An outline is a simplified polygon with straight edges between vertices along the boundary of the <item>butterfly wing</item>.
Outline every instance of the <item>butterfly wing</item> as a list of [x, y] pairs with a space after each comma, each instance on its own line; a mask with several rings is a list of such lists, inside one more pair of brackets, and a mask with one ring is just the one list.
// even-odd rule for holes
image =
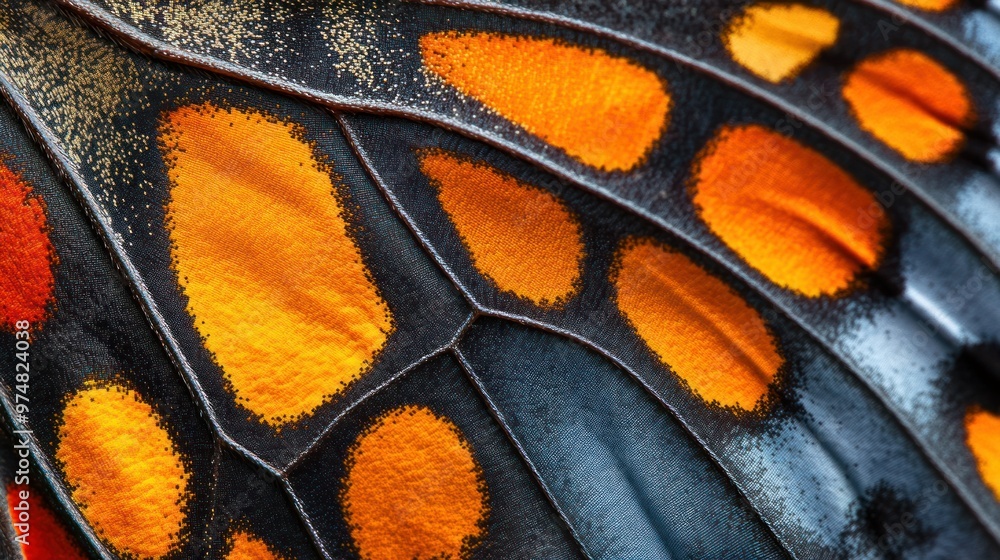
[[[989, 134], [997, 76], [986, 43], [956, 44], [963, 12], [904, 19], [883, 3], [820, 4], [797, 9], [768, 5], [712, 5], [667, 9], [553, 2], [544, 5], [399, 3], [138, 5], [73, 0], [67, 9], [149, 57], [133, 53], [45, 3], [12, 3], [0, 17], [0, 86], [69, 188], [61, 185], [15, 123], [7, 128], [13, 174], [41, 201], [52, 250], [36, 262], [53, 274], [32, 356], [47, 356], [33, 381], [39, 404], [20, 422], [12, 383], [3, 396], [14, 429], [33, 429], [46, 497], [86, 550], [99, 555], [452, 556], [516, 557], [949, 556], [996, 556], [1000, 511], [990, 485], [991, 359], [1000, 294]], [[126, 459], [125, 448], [148, 469], [111, 468], [114, 491], [103, 492], [93, 456]], [[145, 532], [124, 532], [114, 511], [128, 503]], [[774, 45], [792, 23], [813, 31]], [[80, 320], [78, 302], [109, 292]], [[70, 191], [98, 232], [90, 234]]]

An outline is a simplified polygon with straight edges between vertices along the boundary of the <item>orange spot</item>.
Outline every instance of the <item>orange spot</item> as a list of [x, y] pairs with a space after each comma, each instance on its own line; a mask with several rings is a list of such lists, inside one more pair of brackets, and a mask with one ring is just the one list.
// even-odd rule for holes
[[821, 51], [834, 44], [838, 35], [839, 21], [834, 15], [823, 9], [797, 4], [781, 4], [763, 3], [750, 6], [741, 14], [733, 19], [723, 34], [723, 40], [730, 54], [736, 62], [758, 76], [773, 83], [777, 83], [796, 75], [817, 57]]
[[577, 290], [584, 255], [580, 227], [575, 217], [564, 204], [551, 194], [537, 187], [519, 181], [486, 164], [463, 159], [450, 154], [435, 151], [422, 154], [420, 160], [422, 171], [437, 189], [440, 202], [458, 231], [478, 270], [497, 284], [501, 290], [509, 291], [543, 306], [566, 302]]
[[[39, 494], [37, 489], [11, 484], [6, 487], [10, 518], [16, 524], [27, 524], [27, 545], [23, 541], [20, 545], [21, 554], [24, 560], [85, 560], [85, 556], [78, 546], [76, 542]], [[27, 492], [27, 500], [22, 497], [21, 492]], [[19, 536], [24, 531], [17, 531]]]
[[312, 412], [366, 372], [394, 328], [390, 312], [378, 292], [352, 238], [330, 169], [320, 163], [296, 126], [253, 111], [220, 108], [207, 104], [180, 108], [167, 114], [161, 128], [162, 146], [172, 185], [167, 212], [174, 264], [196, 325], [232, 387], [240, 404], [277, 428]]
[[671, 101], [664, 82], [653, 72], [622, 57], [613, 56], [602, 50], [569, 45], [556, 40], [489, 33], [442, 32], [426, 34], [419, 40], [425, 67], [466, 95], [476, 99], [506, 118], [586, 164], [605, 170], [629, 170], [641, 162], [666, 129]]
[[34, 325], [45, 319], [47, 307], [53, 298], [54, 284], [53, 266], [56, 260], [55, 253], [49, 236], [43, 201], [33, 195], [31, 186], [5, 165], [0, 162], [0, 243], [4, 256], [0, 261], [0, 329], [13, 331], [17, 322], [27, 321]]
[[971, 407], [965, 418], [967, 444], [976, 459], [979, 472], [985, 483], [992, 491], [995, 497], [1000, 501], [1000, 417], [977, 407]]
[[698, 158], [692, 193], [699, 215], [718, 236], [751, 265], [777, 284], [812, 297], [831, 294], [847, 287], [863, 268], [876, 268], [883, 252], [883, 242], [889, 227], [888, 218], [871, 193], [860, 186], [846, 173], [819, 153], [762, 126], [724, 127]]
[[703, 400], [746, 411], [752, 409], [761, 402], [783, 361], [762, 318], [725, 284], [682, 255], [651, 239], [630, 239], [623, 244], [617, 256], [617, 263], [612, 279], [617, 291], [617, 303], [620, 310], [655, 354]]
[[238, 531], [229, 538], [231, 548], [229, 552], [226, 556], [226, 560], [283, 560], [282, 556], [275, 553], [269, 548], [265, 542], [255, 536], [243, 531]]
[[97, 534], [121, 552], [144, 558], [160, 558], [179, 548], [188, 497], [187, 487], [190, 476], [159, 415], [132, 390], [116, 385], [106, 385], [90, 382], [67, 400], [59, 427], [56, 457], [63, 470], [74, 500]]
[[927, 11], [935, 12], [939, 12], [947, 10], [955, 6], [958, 2], [958, 0], [896, 0], [901, 4], [911, 7]]
[[843, 88], [843, 95], [862, 128], [910, 160], [923, 163], [941, 162], [952, 155], [960, 148], [964, 138], [963, 129], [972, 124], [974, 113], [967, 91], [959, 79], [931, 58], [918, 51], [900, 49], [874, 56], [862, 61], [847, 75]]
[[397, 408], [385, 414], [360, 436], [348, 453], [348, 471], [341, 499], [352, 537], [363, 558], [367, 560], [387, 560], [407, 558], [467, 558], [483, 536], [488, 509], [486, 489], [481, 470], [463, 436], [451, 421], [438, 416], [426, 407], [410, 405]]

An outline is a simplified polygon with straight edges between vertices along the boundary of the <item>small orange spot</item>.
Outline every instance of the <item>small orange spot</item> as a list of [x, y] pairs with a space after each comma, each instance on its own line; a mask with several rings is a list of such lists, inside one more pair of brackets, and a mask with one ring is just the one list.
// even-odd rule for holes
[[847, 75], [843, 88], [843, 95], [862, 128], [910, 160], [923, 163], [943, 162], [960, 148], [964, 138], [963, 129], [971, 125], [974, 118], [974, 111], [966, 89], [959, 79], [931, 58], [918, 51], [899, 49], [868, 58], [860, 63]]
[[56, 457], [63, 470], [74, 500], [97, 534], [121, 552], [144, 558], [161, 558], [179, 547], [185, 520], [190, 476], [159, 415], [132, 390], [115, 385], [90, 382], [67, 400], [59, 427]]
[[896, 0], [901, 4], [922, 10], [934, 12], [939, 12], [947, 10], [955, 6], [958, 2], [958, 0]]
[[612, 278], [615, 287], [618, 307], [652, 351], [702, 399], [744, 411], [754, 409], [764, 398], [783, 361], [762, 318], [729, 287], [684, 256], [651, 239], [630, 239], [623, 243]]
[[229, 543], [231, 548], [226, 556], [226, 560], [283, 560], [283, 557], [273, 552], [271, 548], [263, 541], [255, 536], [243, 531], [239, 531], [230, 536]]
[[420, 154], [421, 170], [438, 190], [438, 198], [469, 251], [477, 269], [497, 284], [501, 290], [509, 291], [543, 306], [561, 303], [572, 297], [577, 289], [584, 255], [580, 227], [575, 217], [563, 203], [547, 191], [519, 181], [484, 163], [466, 160], [444, 152], [436, 151]]
[[28, 321], [33, 327], [46, 317], [47, 307], [53, 298], [54, 286], [53, 266], [56, 260], [54, 249], [49, 236], [44, 204], [41, 199], [33, 196], [31, 186], [5, 165], [0, 162], [0, 245], [5, 256], [0, 261], [0, 329], [13, 331], [18, 321]]
[[641, 162], [666, 129], [671, 101], [664, 82], [653, 72], [629, 60], [598, 49], [569, 45], [556, 40], [479, 32], [469, 33], [441, 32], [424, 35], [419, 41], [425, 67], [465, 94], [476, 99], [506, 118], [586, 164], [605, 170], [629, 170]]
[[[85, 560], [85, 556], [74, 539], [55, 515], [36, 489], [26, 486], [10, 484], [7, 488], [7, 496], [10, 516], [17, 529], [17, 524], [23, 524], [25, 531], [18, 530], [16, 535], [28, 534], [24, 536], [26, 542], [20, 542], [20, 550], [24, 560]], [[25, 491], [27, 498], [21, 495]]]
[[979, 472], [985, 483], [992, 491], [995, 497], [1000, 501], [1000, 417], [977, 407], [971, 407], [965, 418], [967, 444], [976, 459]]
[[341, 498], [352, 537], [362, 557], [367, 560], [392, 560], [406, 558], [467, 558], [484, 534], [488, 507], [486, 490], [481, 471], [467, 442], [454, 424], [425, 407], [411, 405], [397, 408], [380, 417], [353, 445], [347, 459], [348, 472]]
[[817, 152], [762, 126], [749, 125], [736, 127], [724, 127], [697, 159], [692, 195], [699, 214], [712, 231], [751, 265], [777, 284], [812, 297], [832, 294], [847, 287], [863, 268], [876, 268], [883, 252], [883, 245], [889, 226], [888, 218], [871, 193], [860, 186], [844, 171]]
[[775, 84], [796, 75], [817, 57], [821, 51], [834, 44], [838, 35], [839, 21], [834, 15], [823, 9], [797, 4], [781, 4], [763, 3], [750, 6], [741, 14], [734, 18], [724, 32], [723, 41], [734, 60], [758, 76]]
[[209, 104], [179, 108], [165, 115], [161, 130], [161, 141], [171, 183], [170, 200], [166, 209], [174, 264], [196, 326], [236, 394], [237, 402], [272, 426], [279, 427], [309, 414], [366, 372], [393, 330], [392, 315], [373, 283], [350, 232], [331, 171], [319, 162], [296, 126], [251, 110], [225, 109]]

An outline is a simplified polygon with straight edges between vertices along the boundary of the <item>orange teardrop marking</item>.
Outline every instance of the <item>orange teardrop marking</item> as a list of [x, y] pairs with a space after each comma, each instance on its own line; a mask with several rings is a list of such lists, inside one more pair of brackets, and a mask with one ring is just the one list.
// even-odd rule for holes
[[651, 239], [631, 239], [624, 242], [617, 256], [617, 264], [612, 276], [618, 308], [664, 365], [670, 368], [704, 401], [730, 407], [742, 412], [752, 410], [764, 399], [783, 361], [761, 316], [722, 281], [711, 275], [686, 257]]
[[236, 401], [271, 426], [279, 428], [314, 412], [366, 372], [393, 330], [392, 314], [376, 288], [348, 229], [345, 211], [336, 194], [336, 182], [294, 125], [251, 110], [225, 109], [206, 104], [182, 107], [165, 115], [161, 130], [161, 143], [171, 183], [170, 198], [166, 211], [173, 261], [196, 326], [236, 394]]
[[1000, 501], [1000, 416], [991, 413], [977, 407], [973, 407], [968, 412], [965, 418], [967, 445], [975, 457], [980, 475], [985, 483], [991, 490], [996, 498]]
[[48, 305], [52, 301], [55, 285], [53, 269], [56, 262], [55, 252], [49, 234], [43, 201], [33, 195], [31, 186], [7, 166], [0, 163], [0, 245], [3, 249], [4, 258], [0, 260], [0, 329], [14, 332], [17, 322], [28, 321], [33, 328], [46, 318]]
[[823, 9], [797, 4], [781, 4], [763, 3], [750, 6], [742, 13], [734, 18], [724, 32], [723, 40], [730, 54], [735, 61], [756, 75], [773, 83], [778, 83], [795, 76], [818, 56], [820, 52], [834, 44], [837, 38], [840, 22], [834, 15]]
[[435, 151], [420, 154], [421, 170], [437, 189], [438, 198], [470, 253], [475, 266], [482, 274], [495, 282], [499, 288], [530, 300], [540, 306], [558, 305], [571, 298], [577, 290], [584, 253], [581, 231], [577, 219], [563, 203], [547, 191], [520, 181], [484, 163], [467, 160], [445, 152]]
[[959, 150], [964, 140], [963, 129], [972, 124], [974, 112], [967, 90], [958, 78], [938, 63], [921, 52], [905, 49], [899, 49], [871, 57], [858, 64], [847, 76], [843, 86], [843, 96], [851, 108], [860, 126], [909, 160], [922, 163], [933, 163], [945, 161]]
[[466, 33], [440, 32], [421, 36], [420, 45], [425, 67], [464, 94], [479, 101], [499, 114], [588, 165], [609, 171], [627, 171], [641, 163], [666, 129], [671, 100], [664, 82], [653, 72], [625, 58], [614, 56], [602, 50], [571, 45], [556, 40], [481, 32]]
[[699, 215], [714, 233], [751, 265], [777, 284], [811, 297], [833, 294], [847, 287], [863, 269], [876, 269], [882, 256], [889, 225], [888, 217], [871, 193], [856, 183], [853, 178], [821, 154], [760, 125], [725, 126], [697, 158], [691, 195]]
[[348, 472], [341, 500], [355, 545], [366, 560], [392, 560], [406, 558], [467, 558], [483, 536], [488, 512], [487, 495], [481, 469], [473, 456], [469, 445], [453, 423], [422, 406], [409, 405], [393, 409], [381, 417], [357, 439], [347, 458]]

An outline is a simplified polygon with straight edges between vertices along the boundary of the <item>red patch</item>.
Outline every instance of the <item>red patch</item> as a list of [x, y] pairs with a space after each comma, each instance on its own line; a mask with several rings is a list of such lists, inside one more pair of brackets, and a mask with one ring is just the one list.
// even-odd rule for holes
[[[7, 488], [9, 511], [14, 524], [23, 523], [19, 515], [27, 510], [27, 545], [21, 543], [21, 552], [26, 560], [87, 560], [74, 539], [67, 531], [35, 490], [28, 487], [11, 484]], [[25, 510], [19, 493], [26, 490], [31, 493], [27, 501], [28, 508]], [[17, 531], [16, 535], [21, 535], [24, 531]]]
[[32, 194], [32, 189], [21, 177], [4, 165], [0, 163], [0, 245], [3, 249], [3, 256], [0, 260], [0, 329], [12, 331], [16, 322], [27, 320], [34, 326], [46, 317], [47, 307], [53, 296], [54, 286], [53, 265], [55, 261], [55, 254], [48, 232], [44, 203]]

